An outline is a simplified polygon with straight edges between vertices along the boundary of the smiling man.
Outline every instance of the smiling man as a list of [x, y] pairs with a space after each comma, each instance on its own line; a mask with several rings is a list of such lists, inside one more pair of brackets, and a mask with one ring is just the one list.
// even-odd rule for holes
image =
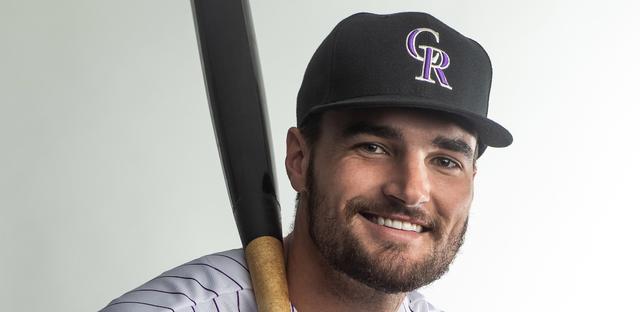
[[298, 97], [298, 126], [288, 132], [286, 168], [292, 185], [299, 195], [294, 231], [286, 240], [288, 278], [292, 301], [302, 311], [437, 311], [413, 290], [435, 281], [445, 273], [463, 241], [473, 195], [477, 159], [488, 146], [502, 147], [510, 144], [513, 138], [505, 128], [486, 118], [492, 71], [488, 56], [480, 45], [425, 13], [400, 13], [391, 15], [357, 14], [342, 21], [319, 47], [309, 65]]
[[[286, 264], [292, 310], [305, 311], [438, 311], [415, 290], [436, 280], [444, 274], [463, 242], [474, 191], [476, 161], [488, 146], [503, 147], [512, 143], [511, 133], [487, 117], [492, 70], [489, 58], [481, 46], [428, 14], [420, 13], [402, 13], [387, 15], [361, 13], [349, 17], [338, 24], [320, 46], [309, 63], [298, 97], [297, 110], [298, 127], [290, 128], [287, 137], [286, 169], [292, 186], [298, 194], [297, 210], [293, 232], [285, 238]], [[169, 271], [111, 302], [103, 311], [256, 311], [249, 274], [241, 250], [232, 250], [203, 257]]]

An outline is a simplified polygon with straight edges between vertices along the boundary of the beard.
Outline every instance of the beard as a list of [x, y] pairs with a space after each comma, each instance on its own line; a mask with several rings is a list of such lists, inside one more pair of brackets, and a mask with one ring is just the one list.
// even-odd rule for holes
[[[408, 208], [397, 203], [373, 201], [360, 197], [349, 199], [342, 213], [334, 213], [342, 210], [324, 206], [324, 196], [320, 196], [315, 188], [313, 169], [313, 160], [308, 173], [308, 194], [306, 206], [308, 209], [309, 235], [323, 257], [333, 269], [375, 290], [391, 294], [408, 292], [429, 284], [438, 279], [448, 271], [449, 266], [463, 243], [468, 223], [468, 216], [462, 227], [447, 235], [439, 219], [429, 218], [423, 210]], [[391, 242], [381, 242], [373, 252], [368, 252], [361, 240], [355, 234], [350, 226], [359, 213], [364, 212], [400, 213], [422, 221], [429, 226], [431, 233], [422, 235], [432, 235], [433, 243], [425, 258], [415, 263], [409, 263], [404, 254], [411, 251], [409, 247], [403, 244]]]

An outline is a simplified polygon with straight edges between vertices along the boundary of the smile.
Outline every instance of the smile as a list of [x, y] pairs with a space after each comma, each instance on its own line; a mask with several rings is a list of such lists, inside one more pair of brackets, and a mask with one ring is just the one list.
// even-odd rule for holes
[[387, 218], [366, 213], [361, 213], [367, 220], [378, 225], [387, 227], [399, 230], [408, 231], [419, 233], [422, 233], [424, 229], [422, 225], [412, 223], [405, 221], [389, 218]]

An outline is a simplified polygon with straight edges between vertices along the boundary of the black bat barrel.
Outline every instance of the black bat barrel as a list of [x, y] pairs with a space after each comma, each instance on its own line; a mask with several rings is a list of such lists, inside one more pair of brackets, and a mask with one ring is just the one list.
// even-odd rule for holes
[[271, 151], [269, 127], [262, 86], [262, 82], [254, 34], [247, 2], [243, 0], [193, 0], [192, 4], [198, 33], [202, 63], [210, 107], [230, 200], [242, 243], [245, 247], [254, 239], [261, 236], [271, 236], [282, 240], [280, 209], [276, 194], [275, 182]]

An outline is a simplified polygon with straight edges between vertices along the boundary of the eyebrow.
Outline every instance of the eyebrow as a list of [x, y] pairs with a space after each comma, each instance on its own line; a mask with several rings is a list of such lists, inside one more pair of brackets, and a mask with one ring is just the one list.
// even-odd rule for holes
[[352, 124], [345, 128], [342, 132], [342, 138], [350, 138], [359, 135], [366, 134], [388, 139], [401, 140], [403, 137], [401, 133], [397, 130], [391, 127], [378, 125], [374, 125], [369, 123], [363, 122], [357, 122]]
[[460, 139], [455, 139], [449, 138], [442, 136], [438, 136], [433, 140], [432, 145], [437, 147], [455, 152], [462, 153], [467, 159], [472, 159], [474, 151], [464, 140]]
[[[402, 140], [403, 136], [401, 132], [392, 127], [372, 124], [364, 122], [355, 122], [342, 130], [342, 138], [351, 138], [358, 135], [366, 134], [393, 140]], [[451, 138], [443, 136], [438, 136], [431, 142], [432, 146], [463, 154], [467, 159], [473, 159], [474, 150], [463, 140], [459, 138]]]

